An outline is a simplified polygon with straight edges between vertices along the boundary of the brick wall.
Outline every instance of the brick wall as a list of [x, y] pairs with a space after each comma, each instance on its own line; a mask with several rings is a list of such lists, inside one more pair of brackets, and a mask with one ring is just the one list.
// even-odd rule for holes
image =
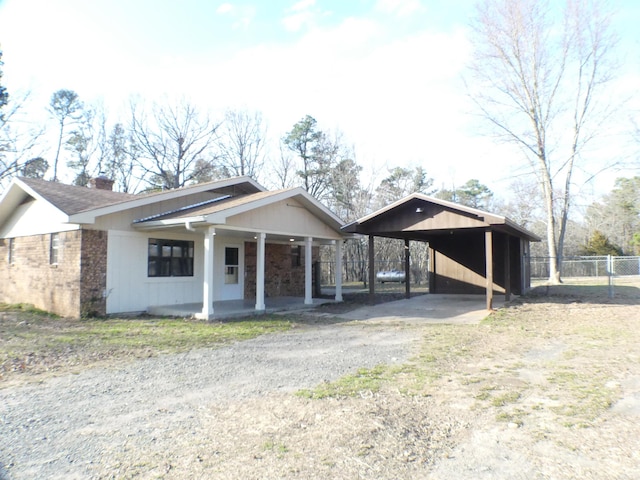
[[[292, 266], [291, 245], [273, 244], [266, 243], [265, 248], [265, 297], [292, 296], [304, 296], [305, 290], [305, 272], [304, 247], [301, 248], [300, 266]], [[245, 242], [245, 299], [255, 298], [256, 289], [257, 242]], [[312, 263], [319, 259], [319, 247], [312, 247]]]
[[107, 245], [108, 233], [105, 231], [91, 230], [82, 230], [81, 257], [81, 271], [80, 312], [82, 316], [102, 316], [106, 315], [106, 299], [103, 295], [106, 289], [107, 253]]
[[80, 316], [80, 259], [82, 231], [59, 232], [60, 245], [58, 265], [50, 265], [50, 234], [14, 238], [14, 263], [9, 266], [8, 259], [9, 240], [5, 239], [0, 246], [0, 301], [6, 303], [29, 303], [38, 308], [64, 316], [76, 317]]

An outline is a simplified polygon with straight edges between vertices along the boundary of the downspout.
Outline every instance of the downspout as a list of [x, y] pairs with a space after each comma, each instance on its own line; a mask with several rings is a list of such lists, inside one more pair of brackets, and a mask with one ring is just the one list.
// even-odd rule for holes
[[196, 231], [194, 227], [191, 225], [191, 221], [187, 220], [186, 222], [185, 220], [185, 226], [186, 230], [193, 232], [195, 232]]

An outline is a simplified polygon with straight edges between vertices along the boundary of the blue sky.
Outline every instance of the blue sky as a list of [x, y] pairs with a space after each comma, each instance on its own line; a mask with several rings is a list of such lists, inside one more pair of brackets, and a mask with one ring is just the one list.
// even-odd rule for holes
[[[74, 89], [86, 102], [103, 101], [115, 119], [133, 93], [149, 99], [185, 97], [220, 114], [224, 109], [245, 107], [261, 111], [268, 122], [271, 137], [278, 138], [307, 113], [315, 117], [322, 129], [341, 130], [346, 140], [355, 147], [357, 159], [378, 180], [389, 167], [422, 165], [439, 186], [459, 185], [474, 177], [498, 191], [505, 189], [516, 170], [515, 151], [478, 134], [460, 76], [471, 50], [465, 33], [475, 2], [471, 0], [305, 0], [299, 1], [121, 0], [0, 0], [0, 46], [5, 64], [3, 81], [10, 91], [32, 90], [31, 108], [42, 114], [52, 92], [61, 88]], [[620, 1], [612, 2], [619, 12], [615, 24], [621, 36], [621, 77], [616, 87], [624, 94], [635, 92], [640, 74], [640, 2]]]

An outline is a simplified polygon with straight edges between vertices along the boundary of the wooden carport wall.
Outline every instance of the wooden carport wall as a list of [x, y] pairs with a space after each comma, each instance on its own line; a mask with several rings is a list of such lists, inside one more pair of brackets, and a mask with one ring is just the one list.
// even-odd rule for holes
[[[347, 232], [365, 234], [369, 237], [369, 292], [372, 299], [375, 294], [375, 275], [374, 240], [375, 236], [404, 239], [405, 245], [404, 267], [405, 271], [405, 297], [410, 298], [410, 240], [433, 241], [447, 233], [452, 235], [456, 232], [484, 232], [484, 286], [487, 309], [491, 310], [493, 306], [494, 270], [494, 233], [498, 232], [504, 237], [503, 244], [504, 287], [505, 299], [509, 301], [512, 291], [511, 238], [516, 238], [520, 241], [519, 258], [518, 270], [520, 274], [519, 290], [524, 290], [528, 283], [523, 277], [528, 270], [524, 266], [525, 256], [528, 251], [528, 242], [541, 240], [536, 236], [504, 217], [420, 194], [413, 194], [342, 228]], [[436, 275], [435, 267], [429, 269]]]

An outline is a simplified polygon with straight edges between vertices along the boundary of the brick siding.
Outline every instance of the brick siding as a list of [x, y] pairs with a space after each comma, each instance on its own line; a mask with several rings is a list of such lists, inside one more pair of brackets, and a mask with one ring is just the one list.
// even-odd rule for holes
[[80, 310], [82, 316], [102, 316], [106, 315], [106, 299], [104, 295], [106, 288], [107, 256], [107, 241], [108, 235], [106, 231], [90, 230], [83, 230], [82, 235], [81, 264], [81, 275]]
[[[265, 248], [265, 297], [292, 296], [305, 296], [305, 272], [304, 247], [302, 247], [302, 253], [299, 266], [292, 266], [292, 245], [272, 244], [266, 243]], [[257, 242], [245, 242], [245, 299], [255, 298], [256, 289]], [[312, 247], [312, 263], [319, 259], [319, 247]]]
[[60, 243], [58, 264], [54, 265], [50, 264], [50, 234], [14, 238], [14, 262], [10, 265], [8, 259], [9, 239], [0, 240], [0, 303], [22, 303], [31, 304], [40, 309], [55, 313], [62, 316], [77, 318], [85, 314], [105, 314], [105, 301], [101, 296], [106, 284], [106, 254], [107, 232], [83, 230], [59, 232]]

